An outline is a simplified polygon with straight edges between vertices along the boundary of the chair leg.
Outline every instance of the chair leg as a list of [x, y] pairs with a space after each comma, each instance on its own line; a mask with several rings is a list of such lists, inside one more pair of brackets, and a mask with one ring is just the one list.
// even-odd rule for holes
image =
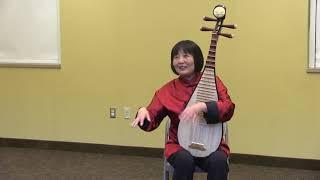
[[169, 171], [164, 170], [163, 176], [163, 180], [169, 180]]
[[169, 180], [169, 173], [170, 172], [166, 171], [166, 180]]

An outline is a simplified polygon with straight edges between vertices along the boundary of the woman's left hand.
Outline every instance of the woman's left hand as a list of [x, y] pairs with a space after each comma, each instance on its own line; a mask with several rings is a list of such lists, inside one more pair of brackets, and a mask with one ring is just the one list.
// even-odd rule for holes
[[203, 113], [207, 112], [207, 108], [205, 103], [201, 102], [200, 102], [198, 103], [197, 103], [185, 108], [183, 112], [179, 115], [179, 119], [182, 121], [187, 120], [192, 120], [196, 118], [196, 117], [199, 113]]

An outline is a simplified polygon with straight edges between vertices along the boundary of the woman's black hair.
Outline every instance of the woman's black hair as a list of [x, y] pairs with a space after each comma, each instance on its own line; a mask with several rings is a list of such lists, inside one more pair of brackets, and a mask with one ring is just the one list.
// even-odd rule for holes
[[178, 51], [183, 51], [184, 53], [188, 53], [192, 55], [194, 59], [195, 71], [195, 72], [199, 72], [202, 70], [204, 62], [204, 60], [202, 52], [199, 46], [194, 42], [190, 40], [183, 40], [175, 44], [171, 51], [171, 68], [173, 72], [177, 75], [178, 75], [173, 65], [173, 60], [175, 56], [180, 52]]

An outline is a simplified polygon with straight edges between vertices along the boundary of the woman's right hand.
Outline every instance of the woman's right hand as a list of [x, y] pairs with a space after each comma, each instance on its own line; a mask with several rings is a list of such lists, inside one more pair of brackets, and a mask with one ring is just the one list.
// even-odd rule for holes
[[139, 109], [137, 115], [135, 119], [131, 124], [131, 125], [134, 129], [139, 123], [141, 127], [142, 126], [143, 126], [144, 121], [146, 118], [149, 122], [151, 121], [150, 116], [148, 110], [144, 107], [143, 107]]

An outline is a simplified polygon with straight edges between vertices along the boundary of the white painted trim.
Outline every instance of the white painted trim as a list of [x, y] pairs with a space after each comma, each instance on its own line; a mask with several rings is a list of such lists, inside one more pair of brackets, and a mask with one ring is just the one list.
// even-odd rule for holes
[[320, 73], [320, 68], [308, 68], [307, 71], [307, 73]]
[[58, 59], [57, 58], [56, 62], [59, 66], [60, 69], [61, 63], [61, 30], [60, 21], [61, 23], [60, 18], [60, 0], [56, 0], [57, 4], [57, 39], [58, 37], [57, 41]]
[[320, 53], [319, 48], [320, 47], [316, 47], [320, 45], [319, 40], [319, 39], [316, 38], [320, 38], [320, 20], [319, 16], [320, 10], [320, 0], [310, 0], [310, 6], [309, 4], [310, 9], [309, 28], [309, 61], [308, 65], [307, 72], [319, 72], [320, 68], [320, 54], [316, 54], [319, 53]]
[[41, 60], [23, 59], [14, 59], [6, 60], [0, 59], [0, 67], [35, 67], [52, 68], [59, 68], [61, 67], [61, 63], [56, 60]]
[[318, 0], [310, 0], [310, 11], [309, 28], [309, 64], [308, 68], [311, 69], [315, 68], [315, 49], [316, 45], [315, 40], [315, 35], [316, 29], [315, 22], [316, 16], [315, 18], [316, 8], [316, 1]]

